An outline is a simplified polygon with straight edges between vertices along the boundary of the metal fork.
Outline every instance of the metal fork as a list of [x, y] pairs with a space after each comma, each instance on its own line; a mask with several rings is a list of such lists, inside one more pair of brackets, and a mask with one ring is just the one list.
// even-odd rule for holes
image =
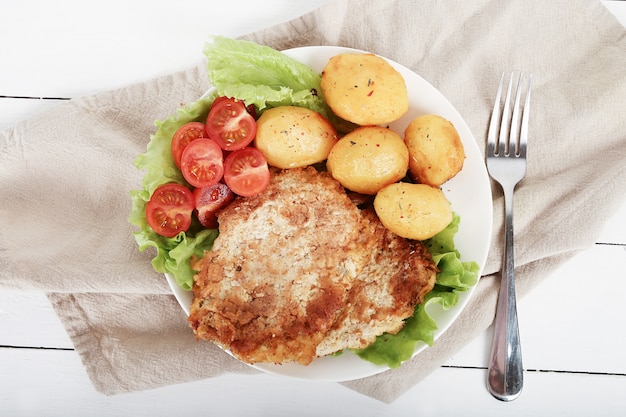
[[[513, 195], [515, 187], [524, 176], [526, 169], [526, 156], [529, 110], [532, 74], [525, 76], [523, 72], [512, 72], [509, 78], [504, 104], [500, 104], [506, 73], [502, 74], [497, 92], [488, 132], [487, 151], [487, 166], [490, 176], [501, 185], [504, 193], [505, 220], [504, 229], [504, 255], [494, 328], [494, 333], [488, 371], [488, 389], [495, 398], [504, 401], [510, 401], [519, 397], [523, 384], [523, 373], [516, 304], [514, 269]], [[525, 95], [523, 109], [519, 109], [523, 94]], [[511, 99], [514, 93], [514, 102], [511, 109]]]

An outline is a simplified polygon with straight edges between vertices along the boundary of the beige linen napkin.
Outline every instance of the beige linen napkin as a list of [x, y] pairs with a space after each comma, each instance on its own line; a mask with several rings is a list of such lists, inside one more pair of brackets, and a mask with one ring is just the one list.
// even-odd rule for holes
[[[312, 13], [246, 37], [279, 49], [308, 45], [340, 45], [372, 51], [407, 65], [443, 92], [464, 116], [482, 149], [496, 85], [503, 70], [520, 69], [534, 72], [533, 112], [531, 117], [527, 176], [516, 192], [516, 251], [518, 291], [522, 297], [565, 260], [593, 243], [605, 222], [626, 197], [626, 32], [597, 0], [459, 1], [344, 0], [331, 2]], [[136, 155], [144, 151], [156, 119], [164, 119], [180, 105], [198, 98], [208, 86], [200, 50], [198, 67], [111, 92], [71, 100], [1, 133], [0, 145], [0, 285], [5, 288], [45, 290], [73, 342], [96, 389], [108, 395], [210, 377], [229, 372], [257, 373], [208, 343], [196, 343], [183, 314], [170, 292], [162, 275], [155, 273], [150, 266], [151, 253], [138, 253], [127, 219], [130, 208], [129, 190], [139, 188], [142, 175], [131, 164]], [[389, 403], [447, 360], [491, 323], [494, 315], [502, 239], [502, 192], [494, 187], [494, 235], [486, 269], [474, 297], [455, 324], [431, 347], [399, 369], [345, 384], [355, 390]]]

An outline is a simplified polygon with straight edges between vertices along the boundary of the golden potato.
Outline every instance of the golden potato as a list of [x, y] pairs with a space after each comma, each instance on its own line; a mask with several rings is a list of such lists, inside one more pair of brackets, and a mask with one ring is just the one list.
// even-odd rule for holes
[[413, 120], [405, 130], [404, 139], [410, 153], [409, 170], [412, 177], [418, 182], [438, 187], [456, 175], [463, 167], [465, 156], [463, 145], [456, 129], [451, 122], [438, 115], [423, 115]]
[[379, 191], [374, 200], [374, 208], [382, 224], [392, 232], [404, 238], [418, 240], [425, 240], [432, 237], [444, 229], [453, 220], [453, 215], [449, 201], [440, 189], [423, 184], [418, 184], [399, 182], [387, 186]]
[[376, 194], [382, 187], [400, 180], [405, 177], [408, 169], [409, 152], [401, 137], [396, 133], [386, 128], [374, 126], [358, 128], [342, 137], [332, 149], [328, 156], [327, 167], [332, 176], [346, 188], [357, 193], [372, 195]]
[[257, 131], [254, 145], [266, 156], [270, 165], [283, 169], [307, 166], [324, 161], [332, 148], [338, 140], [337, 132], [330, 122], [320, 114], [306, 108], [291, 106], [281, 106], [264, 111], [257, 121]]
[[367, 125], [386, 124], [398, 119], [408, 111], [408, 94], [404, 78], [387, 61], [380, 57], [372, 54], [340, 54], [330, 58], [322, 72], [321, 87], [322, 93], [333, 112], [340, 117], [346, 120], [363, 126]]

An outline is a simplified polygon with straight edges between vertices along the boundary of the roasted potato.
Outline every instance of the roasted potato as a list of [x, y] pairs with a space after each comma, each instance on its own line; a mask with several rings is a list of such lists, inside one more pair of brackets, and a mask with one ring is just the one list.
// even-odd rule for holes
[[374, 200], [374, 208], [382, 224], [392, 232], [404, 238], [418, 240], [425, 240], [432, 237], [444, 229], [454, 219], [450, 204], [443, 192], [439, 189], [428, 185], [403, 182], [398, 182], [385, 187], [378, 192]]
[[330, 122], [319, 113], [305, 108], [292, 106], [281, 106], [264, 111], [257, 121], [257, 131], [254, 145], [266, 156], [270, 165], [283, 169], [307, 166], [324, 161], [332, 148], [338, 140], [337, 132]]
[[420, 183], [438, 187], [453, 177], [462, 169], [465, 158], [464, 148], [457, 130], [451, 122], [438, 115], [424, 115], [416, 118], [405, 128], [404, 139], [410, 154], [409, 171], [414, 180]]
[[408, 111], [408, 94], [404, 79], [386, 60], [373, 54], [340, 54], [330, 58], [322, 73], [321, 90], [329, 106], [335, 114], [346, 120], [362, 126], [369, 125], [386, 124], [398, 119]]
[[401, 137], [396, 133], [386, 128], [375, 126], [359, 128], [341, 138], [333, 148], [328, 156], [327, 168], [331, 175], [347, 189], [362, 194], [373, 195], [386, 185], [396, 182], [405, 177], [408, 169], [409, 152]]

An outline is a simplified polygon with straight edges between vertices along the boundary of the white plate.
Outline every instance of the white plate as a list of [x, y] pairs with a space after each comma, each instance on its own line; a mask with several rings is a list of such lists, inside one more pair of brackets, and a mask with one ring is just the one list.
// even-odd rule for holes
[[[442, 187], [454, 210], [461, 218], [459, 229], [455, 239], [455, 246], [460, 252], [463, 261], [474, 261], [480, 266], [479, 275], [481, 275], [487, 256], [491, 237], [492, 223], [492, 200], [490, 184], [483, 157], [472, 134], [464, 120], [448, 100], [435, 88], [425, 80], [407, 68], [388, 59], [391, 65], [404, 76], [409, 95], [409, 111], [400, 119], [390, 124], [390, 128], [402, 135], [409, 122], [419, 115], [428, 114], [437, 114], [451, 121], [459, 133], [465, 149], [466, 159], [462, 171]], [[332, 381], [344, 381], [362, 378], [386, 371], [388, 367], [375, 365], [348, 352], [339, 356], [318, 358], [307, 366], [295, 364], [257, 364], [252, 366], [268, 373], [306, 379]], [[363, 53], [364, 51], [340, 47], [322, 46], [314, 46], [286, 50], [285, 54], [307, 65], [320, 73], [330, 57], [342, 53]], [[435, 340], [448, 328], [461, 312], [474, 292], [475, 286], [460, 295], [458, 304], [449, 310], [444, 310], [438, 305], [429, 306], [429, 312], [436, 321], [439, 329], [435, 332]], [[192, 299], [192, 294], [180, 288], [171, 277], [166, 275], [169, 285], [183, 309], [188, 315]], [[428, 346], [424, 343], [418, 343], [414, 355], [422, 351]]]

